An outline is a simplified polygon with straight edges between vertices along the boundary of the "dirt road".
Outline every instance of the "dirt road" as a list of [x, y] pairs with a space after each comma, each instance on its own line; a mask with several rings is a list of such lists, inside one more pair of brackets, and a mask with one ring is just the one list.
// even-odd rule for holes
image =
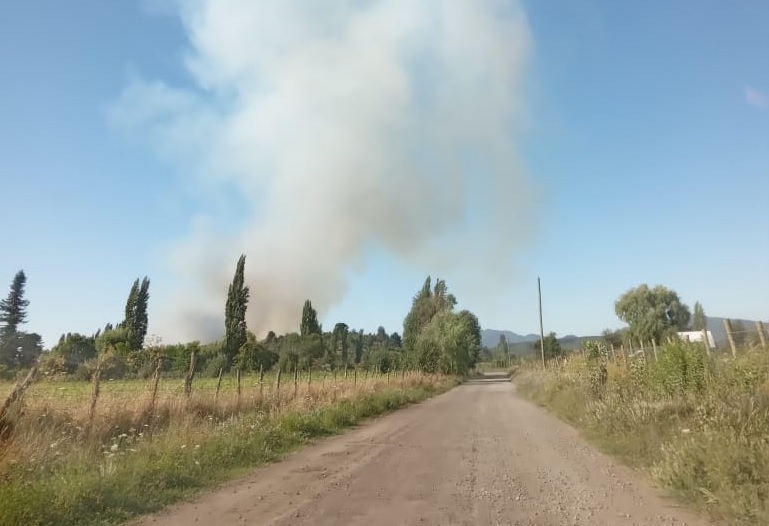
[[685, 525], [694, 526], [710, 523], [664, 500], [637, 476], [587, 445], [572, 428], [516, 395], [512, 384], [501, 379], [488, 378], [460, 386], [424, 403], [381, 418], [358, 429], [307, 448], [278, 463], [256, 470], [251, 476], [135, 524], [159, 526], [214, 525], [423, 525]]

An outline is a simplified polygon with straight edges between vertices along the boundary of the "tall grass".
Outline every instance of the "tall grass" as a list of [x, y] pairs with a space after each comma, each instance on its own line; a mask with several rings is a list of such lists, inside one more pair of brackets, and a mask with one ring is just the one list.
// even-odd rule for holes
[[13, 437], [0, 446], [0, 525], [36, 525], [113, 524], [142, 513], [150, 512], [198, 490], [242, 473], [245, 469], [272, 460], [314, 438], [335, 433], [365, 418], [425, 399], [454, 385], [454, 379], [412, 373], [405, 375], [337, 378], [327, 375], [300, 378], [295, 388], [293, 378], [282, 377], [279, 391], [273, 377], [267, 377], [261, 386], [256, 377], [243, 378], [240, 398], [233, 378], [223, 382], [219, 396], [215, 397], [215, 380], [198, 382], [189, 398], [183, 395], [183, 381], [162, 382], [154, 405], [147, 382], [103, 382], [93, 425], [88, 429], [88, 411], [91, 387], [88, 383], [41, 383], [34, 386], [12, 412]]
[[644, 470], [662, 487], [684, 500], [734, 524], [744, 525], [769, 524], [769, 353], [753, 347], [734, 359], [730, 357], [707, 357], [701, 345], [676, 342], [659, 349], [658, 360], [638, 358], [627, 363], [620, 359], [616, 364], [596, 347], [543, 370], [530, 366], [517, 373], [516, 380], [519, 391], [583, 430], [601, 448]]

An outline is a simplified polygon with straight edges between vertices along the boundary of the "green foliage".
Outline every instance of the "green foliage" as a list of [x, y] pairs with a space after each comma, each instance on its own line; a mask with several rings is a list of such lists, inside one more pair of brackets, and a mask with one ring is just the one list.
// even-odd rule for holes
[[449, 293], [445, 281], [438, 278], [431, 291], [431, 279], [428, 275], [422, 288], [412, 300], [412, 307], [404, 321], [403, 349], [409, 361], [424, 371], [463, 375], [468, 373], [480, 359], [481, 348], [480, 325], [476, 316], [466, 309], [456, 314], [452, 311], [457, 302], [455, 297]]
[[0, 342], [11, 337], [18, 331], [18, 327], [26, 322], [26, 309], [30, 302], [24, 298], [24, 290], [26, 282], [26, 276], [23, 270], [19, 270], [14, 277], [7, 297], [0, 301], [0, 334]]
[[66, 451], [66, 440], [44, 445], [46, 450], [56, 448], [56, 460], [42, 466], [38, 460], [22, 459], [24, 466], [3, 473], [3, 481], [0, 485], [0, 526], [33, 525], [85, 526], [122, 523], [139, 515], [156, 511], [174, 502], [187, 498], [193, 493], [242, 475], [245, 469], [280, 459], [285, 454], [320, 437], [335, 434], [365, 419], [392, 411], [445, 391], [452, 384], [442, 381], [357, 394], [354, 398], [332, 403], [323, 399], [308, 408], [290, 412], [279, 410], [244, 412], [225, 422], [186, 419], [188, 426], [178, 425], [148, 440], [132, 435], [113, 439], [113, 449], [77, 447]]
[[376, 349], [367, 355], [364, 365], [376, 370], [384, 374], [397, 369], [400, 365], [399, 362], [400, 354], [389, 350], [381, 349]]
[[364, 331], [362, 329], [357, 332], [357, 336], [355, 340], [355, 364], [360, 364], [361, 362], [364, 350], [364, 334], [363, 336]]
[[446, 311], [436, 314], [418, 336], [416, 344], [417, 363], [422, 370], [428, 372], [441, 372], [445, 374], [466, 375], [477, 362], [480, 346], [480, 338], [477, 333], [470, 317]]
[[702, 304], [697, 300], [694, 305], [693, 311], [692, 324], [692, 329], [700, 331], [703, 330], [707, 330], [707, 320]]
[[245, 261], [245, 255], [241, 255], [237, 263], [233, 280], [229, 287], [225, 310], [225, 340], [224, 351], [226, 358], [226, 368], [228, 369], [240, 350], [247, 340], [246, 311], [250, 293], [249, 287], [245, 285], [244, 273]]
[[[556, 333], [550, 332], [544, 339], [544, 355], [546, 360], [548, 360], [564, 356], [565, 352], [561, 346], [557, 338]], [[541, 352], [542, 349], [541, 344], [542, 340], [540, 339], [533, 344], [533, 348], [537, 351]]]
[[257, 341], [253, 333], [248, 332], [246, 343], [241, 348], [236, 360], [238, 368], [244, 371], [268, 371], [279, 361], [279, 355], [268, 347]]
[[116, 328], [103, 331], [95, 341], [95, 347], [99, 355], [113, 350], [116, 354], [126, 357], [131, 351], [130, 335], [127, 328], [121, 326]]
[[[630, 372], [623, 365], [610, 363], [599, 345], [585, 344], [585, 359], [575, 356], [559, 367], [524, 371], [516, 377], [520, 393], [545, 405], [563, 418], [586, 431], [585, 435], [606, 451], [618, 455], [628, 463], [645, 468], [661, 486], [730, 524], [769, 524], [769, 449], [766, 438], [769, 432], [769, 354], [760, 350], [744, 352], [735, 359], [730, 357], [710, 358], [701, 344], [675, 340], [658, 348], [657, 359], [640, 353], [630, 359]], [[608, 374], [605, 385], [597, 391], [591, 374], [596, 364], [605, 362]]]
[[658, 354], [658, 360], [646, 364], [646, 381], [648, 389], [660, 390], [662, 394], [670, 396], [684, 394], [688, 392], [701, 392], [704, 388], [707, 368], [706, 359], [701, 345], [677, 340], [663, 347]]
[[632, 338], [645, 342], [653, 341], [662, 342], [667, 337], [680, 330], [684, 330], [688, 327], [691, 316], [688, 307], [682, 303], [676, 292], [659, 285], [651, 289], [645, 283], [626, 292], [615, 302], [615, 311], [618, 317], [629, 325]]
[[332, 347], [334, 353], [336, 353], [337, 343], [341, 348], [341, 360], [343, 365], [349, 363], [349, 328], [347, 324], [343, 323], [337, 323], [334, 328], [333, 332], [334, 338], [334, 344]]
[[8, 296], [0, 302], [0, 362], [0, 366], [9, 371], [31, 367], [38, 359], [42, 352], [42, 341], [39, 334], [19, 331], [19, 326], [26, 322], [26, 309], [30, 303], [24, 297], [24, 289], [26, 282], [26, 277], [23, 271], [19, 271], [14, 278]]
[[73, 374], [81, 364], [96, 357], [97, 354], [96, 341], [95, 337], [88, 337], [78, 333], [69, 333], [62, 336], [58, 344], [51, 349], [51, 355], [55, 357], [60, 357], [62, 361], [61, 363], [66, 373]]
[[148, 328], [148, 319], [149, 279], [145, 276], [141, 281], [137, 278], [131, 288], [125, 305], [124, 320], [119, 326], [125, 329], [128, 336], [128, 346], [130, 351], [138, 351], [142, 349]]
[[590, 395], [598, 399], [603, 395], [608, 377], [607, 365], [608, 361], [608, 352], [605, 345], [597, 341], [587, 341], [583, 343], [583, 351], [587, 363]]
[[618, 348], [622, 346], [627, 338], [627, 331], [622, 329], [613, 331], [607, 328], [603, 330], [601, 335], [603, 343], [607, 346], [610, 347]]
[[300, 330], [300, 335], [303, 337], [313, 334], [318, 335], [322, 335], [322, 330], [317, 317], [317, 312], [313, 307], [311, 302], [309, 299], [304, 302]]
[[509, 347], [507, 339], [505, 334], [500, 334], [499, 340], [497, 345], [495, 349], [495, 356], [500, 356], [506, 358], [509, 356]]

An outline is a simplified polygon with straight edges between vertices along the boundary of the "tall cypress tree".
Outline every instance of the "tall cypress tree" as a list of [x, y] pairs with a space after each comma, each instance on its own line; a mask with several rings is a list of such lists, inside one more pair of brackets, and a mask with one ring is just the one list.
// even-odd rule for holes
[[139, 279], [137, 278], [132, 285], [125, 305], [124, 314], [124, 318], [122, 322], [118, 324], [118, 328], [123, 328], [130, 334], [133, 332], [135, 319], [135, 315], [139, 291], [140, 283]]
[[137, 350], [142, 349], [148, 328], [148, 310], [149, 290], [150, 280], [145, 276], [142, 281], [137, 294], [136, 307], [134, 315], [133, 327], [133, 331], [130, 336], [132, 349]]
[[237, 263], [234, 277], [232, 282], [229, 287], [225, 310], [225, 353], [228, 367], [232, 364], [242, 345], [246, 343], [247, 339], [247, 329], [245, 317], [250, 292], [249, 287], [245, 285], [244, 277], [245, 255], [241, 255]]
[[312, 302], [308, 299], [304, 303], [300, 328], [300, 335], [303, 337], [313, 334], [321, 335], [321, 328], [317, 318], [317, 312], [312, 306]]
[[126, 303], [123, 323], [119, 324], [119, 328], [125, 329], [128, 339], [128, 345], [131, 351], [137, 351], [142, 348], [148, 327], [148, 316], [147, 312], [149, 295], [149, 280], [146, 276], [140, 281], [138, 277], [134, 282], [131, 288]]

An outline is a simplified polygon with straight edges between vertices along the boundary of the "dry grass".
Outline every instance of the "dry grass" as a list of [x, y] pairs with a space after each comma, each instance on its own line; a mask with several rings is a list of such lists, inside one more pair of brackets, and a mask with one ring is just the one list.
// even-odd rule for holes
[[[584, 431], [587, 437], [604, 450], [645, 471], [656, 482], [678, 497], [732, 524], [744, 525], [769, 524], [769, 352], [755, 348], [744, 350], [736, 360], [727, 356], [705, 359], [702, 375], [688, 363], [688, 368], [677, 366], [668, 358], [676, 353], [667, 348], [660, 350], [660, 362], [650, 361], [644, 370], [631, 371], [621, 363], [607, 365], [607, 382], [597, 393], [590, 379], [590, 364], [580, 355], [542, 371], [534, 367], [525, 368], [515, 378], [521, 392]], [[702, 348], [691, 347], [683, 350], [692, 356]]]
[[256, 377], [242, 377], [240, 397], [237, 393], [235, 378], [224, 378], [217, 398], [215, 379], [196, 381], [189, 399], [183, 394], [183, 380], [161, 380], [154, 405], [149, 384], [142, 381], [103, 381], [92, 427], [87, 432], [91, 384], [76, 382], [43, 382], [32, 387], [10, 415], [14, 428], [11, 440], [0, 447], [0, 524], [104, 524], [118, 522], [137, 513], [152, 511], [189, 493], [241, 473], [243, 469], [275, 458], [314, 437], [334, 433], [365, 418], [412, 403], [451, 387], [454, 379], [412, 373], [400, 375], [347, 378], [326, 375], [302, 376], [295, 386], [292, 375], [283, 375], [279, 391], [274, 376], [267, 376], [261, 385]]

